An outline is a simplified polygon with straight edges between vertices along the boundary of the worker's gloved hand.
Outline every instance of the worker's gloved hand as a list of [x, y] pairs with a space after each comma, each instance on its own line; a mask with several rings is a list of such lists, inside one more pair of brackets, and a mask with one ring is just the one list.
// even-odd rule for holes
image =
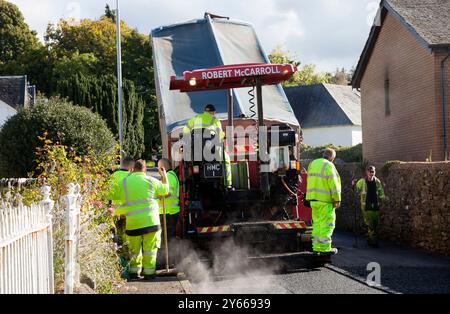
[[341, 204], [341, 202], [334, 202], [333, 205], [334, 208], [336, 209], [340, 208]]

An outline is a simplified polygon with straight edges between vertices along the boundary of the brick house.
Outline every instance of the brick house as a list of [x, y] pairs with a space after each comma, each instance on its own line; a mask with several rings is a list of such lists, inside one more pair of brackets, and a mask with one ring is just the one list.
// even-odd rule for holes
[[431, 155], [432, 161], [441, 161], [449, 156], [450, 136], [450, 0], [382, 0], [378, 14], [361, 56], [352, 81], [352, 86], [361, 90], [361, 98], [363, 137], [363, 153], [365, 159], [376, 162], [383, 162], [389, 160], [416, 161], [426, 161]]

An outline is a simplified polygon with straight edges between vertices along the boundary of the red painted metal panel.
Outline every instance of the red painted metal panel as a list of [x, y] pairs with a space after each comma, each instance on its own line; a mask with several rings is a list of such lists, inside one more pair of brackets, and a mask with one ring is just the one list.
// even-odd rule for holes
[[220, 66], [207, 69], [202, 69], [184, 72], [181, 77], [171, 76], [170, 90], [179, 90], [182, 92], [191, 92], [209, 90], [215, 90], [256, 86], [256, 79], [262, 85], [274, 85], [290, 79], [295, 72], [297, 72], [297, 67], [290, 64], [275, 64], [257, 63], [255, 64], [247, 64]]
[[299, 214], [297, 218], [298, 218], [303, 221], [312, 221], [312, 212], [311, 208], [307, 207], [304, 206], [303, 201], [303, 197], [306, 193], [307, 178], [307, 174], [306, 173], [302, 173], [301, 175], [302, 181], [300, 184], [299, 188], [298, 203], [298, 210]]

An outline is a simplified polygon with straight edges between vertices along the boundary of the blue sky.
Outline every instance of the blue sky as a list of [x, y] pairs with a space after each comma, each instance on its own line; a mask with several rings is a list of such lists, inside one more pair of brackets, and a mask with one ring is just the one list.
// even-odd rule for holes
[[[379, 0], [188, 0], [121, 0], [121, 18], [132, 27], [136, 27], [142, 33], [149, 34], [151, 29], [160, 26], [202, 17], [205, 11], [253, 23], [266, 52], [270, 52], [276, 45], [281, 45], [303, 63], [315, 63], [320, 71], [333, 71], [338, 67], [350, 68], [356, 65], [368, 34], [379, 4]], [[37, 31], [41, 38], [49, 22], [55, 23], [62, 18], [96, 18], [103, 14], [106, 2], [115, 9], [115, 0], [10, 0], [20, 8], [31, 28]]]

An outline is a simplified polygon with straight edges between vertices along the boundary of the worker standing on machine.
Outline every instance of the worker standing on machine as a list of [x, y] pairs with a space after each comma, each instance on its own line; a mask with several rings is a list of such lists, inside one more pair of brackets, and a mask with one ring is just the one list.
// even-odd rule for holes
[[[201, 129], [205, 129], [209, 130], [220, 137], [219, 138], [222, 143], [225, 137], [220, 120], [215, 117], [216, 107], [211, 104], [207, 104], [204, 109], [204, 113], [199, 114], [189, 120], [183, 129], [183, 133], [185, 137], [190, 135], [193, 130]], [[231, 163], [230, 157], [226, 151], [224, 152], [225, 172], [225, 184], [227, 188], [231, 188], [232, 184]]]
[[333, 163], [336, 157], [336, 151], [328, 147], [323, 153], [323, 157], [312, 161], [308, 168], [308, 174], [306, 200], [310, 202], [312, 210], [313, 227], [312, 238], [315, 264], [320, 265], [331, 262], [331, 255], [337, 254], [337, 249], [332, 248], [332, 236], [335, 226], [336, 215], [335, 210], [340, 207], [341, 197], [341, 182], [339, 174]]
[[126, 232], [131, 259], [130, 264], [129, 279], [134, 280], [139, 279], [142, 271], [145, 280], [152, 280], [156, 275], [156, 264], [157, 252], [161, 242], [161, 230], [159, 212], [159, 206], [157, 200], [158, 196], [168, 195], [169, 191], [169, 185], [166, 171], [164, 167], [159, 167], [158, 170], [161, 177], [161, 181], [146, 175], [146, 162], [143, 160], [139, 160], [135, 163], [133, 173], [124, 179], [123, 179], [116, 197], [120, 200], [122, 205], [115, 210], [115, 215], [126, 215]]
[[[158, 161], [158, 168], [165, 168], [167, 172], [168, 181], [169, 185], [169, 191], [168, 195], [158, 197], [159, 210], [160, 216], [160, 221], [163, 221], [164, 208], [162, 206], [166, 206], [167, 228], [169, 242], [172, 240], [171, 244], [174, 244], [173, 240], [176, 238], [176, 226], [178, 221], [180, 210], [179, 198], [180, 192], [180, 183], [177, 174], [172, 170], [172, 166], [170, 160], [164, 158]], [[171, 261], [174, 261], [174, 254], [175, 250], [171, 250], [169, 253]], [[158, 258], [158, 265], [162, 264]], [[159, 249], [163, 252], [163, 246]], [[165, 202], [163, 205], [163, 198], [165, 198]], [[169, 251], [172, 247], [174, 246], [169, 246]], [[157, 257], [161, 256], [159, 253]]]

